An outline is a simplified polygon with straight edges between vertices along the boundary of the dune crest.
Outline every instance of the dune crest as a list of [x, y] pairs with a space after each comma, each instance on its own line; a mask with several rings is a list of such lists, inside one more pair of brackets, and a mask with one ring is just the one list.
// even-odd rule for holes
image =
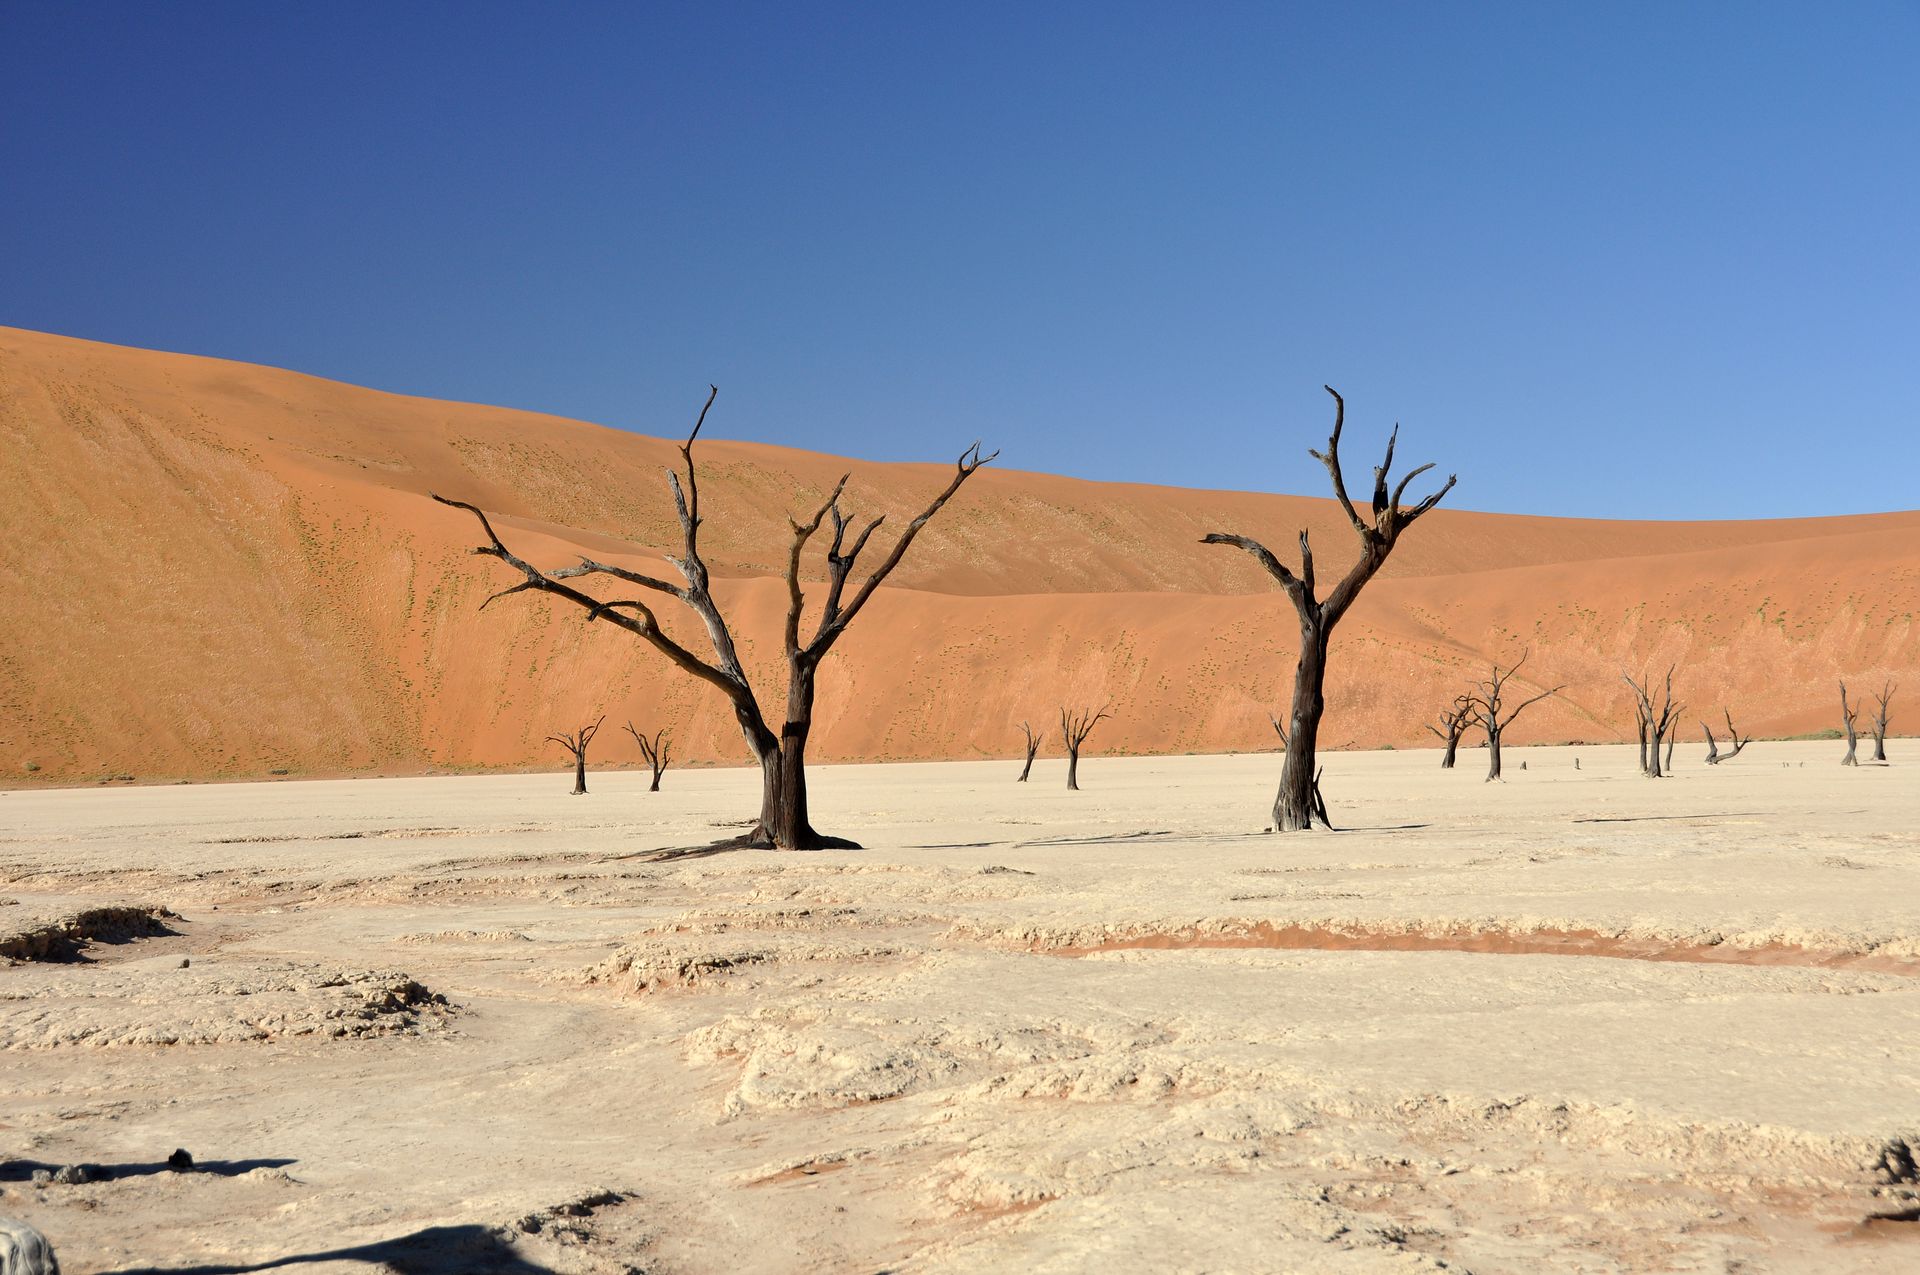
[[[623, 634], [522, 596], [475, 615], [484, 596], [511, 583], [494, 562], [471, 557], [472, 520], [429, 502], [431, 489], [485, 506], [523, 557], [553, 567], [582, 554], [654, 568], [676, 534], [663, 474], [673, 442], [533, 413], [387, 394], [280, 370], [0, 329], [0, 566], [9, 585], [0, 617], [0, 783], [71, 781], [132, 772], [140, 779], [564, 765], [546, 735], [599, 716], [672, 731], [678, 759], [739, 764], [746, 753], [723, 700]], [[1287, 700], [1296, 637], [1291, 608], [1251, 562], [1198, 544], [1205, 531], [1227, 528], [1283, 545], [1310, 526], [1326, 572], [1351, 554], [1351, 537], [1331, 500], [1085, 482], [993, 467], [937, 520], [823, 669], [812, 756], [819, 761], [1018, 757], [1020, 719], [1052, 720], [1062, 702], [1114, 702], [1094, 747], [1111, 752], [1249, 751], [1274, 745], [1265, 714]], [[1441, 507], [1404, 544], [1334, 639], [1323, 746], [1365, 748], [1426, 742], [1423, 725], [1488, 658], [1530, 648], [1529, 677], [1570, 689], [1527, 715], [1512, 742], [1624, 739], [1634, 720], [1619, 668], [1680, 661], [1682, 697], [1713, 722], [1728, 705], [1745, 731], [1784, 735], [1837, 725], [1834, 678], [1910, 680], [1920, 665], [1920, 512], [1728, 523], [1636, 523], [1494, 515]], [[720, 438], [702, 444], [703, 542], [751, 670], [778, 655], [786, 513], [818, 500], [849, 469], [851, 507], [909, 518], [951, 468], [951, 457], [890, 466]], [[589, 764], [639, 762], [630, 738], [609, 731]], [[1462, 498], [1497, 502], [1465, 473]], [[988, 439], [1017, 464], [1019, 438]]]

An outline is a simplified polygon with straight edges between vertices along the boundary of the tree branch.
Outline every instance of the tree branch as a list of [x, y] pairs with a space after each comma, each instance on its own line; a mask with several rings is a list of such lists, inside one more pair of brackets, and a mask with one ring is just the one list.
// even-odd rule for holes
[[1326, 454], [1309, 448], [1309, 454], [1322, 462], [1329, 472], [1336, 498], [1363, 541], [1375, 533], [1358, 515], [1346, 491], [1338, 453], [1338, 447], [1344, 424], [1344, 399], [1330, 386], [1322, 386], [1336, 403], [1336, 416]]
[[[955, 475], [949, 483], [909, 525], [888, 555], [864, 582], [844, 608], [828, 623], [825, 616], [820, 629], [807, 649], [809, 655], [816, 660], [822, 657], [865, 605], [879, 586], [898, 565], [910, 545], [925, 525], [978, 469], [997, 458], [999, 451], [984, 456], [980, 455], [980, 445], [977, 441], [957, 459]], [[854, 553], [864, 546], [867, 537], [878, 524], [877, 520], [860, 537]]]

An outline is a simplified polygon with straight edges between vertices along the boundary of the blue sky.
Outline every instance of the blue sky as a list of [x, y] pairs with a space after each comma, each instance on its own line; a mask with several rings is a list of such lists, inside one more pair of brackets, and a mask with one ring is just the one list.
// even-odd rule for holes
[[0, 323], [271, 364], [403, 392], [533, 408], [661, 434], [683, 431], [710, 380], [722, 386], [713, 432], [880, 459], [944, 459], [981, 436], [1012, 466], [1106, 479], [1325, 494], [1324, 476], [1304, 451], [1325, 439], [1327, 381], [1348, 395], [1351, 463], [1365, 472], [1392, 421], [1403, 422], [1403, 456], [1460, 472], [1459, 507], [1580, 516], [1719, 518], [1855, 512], [1920, 506], [1920, 4], [758, 5], [86, 5], [0, 1]]

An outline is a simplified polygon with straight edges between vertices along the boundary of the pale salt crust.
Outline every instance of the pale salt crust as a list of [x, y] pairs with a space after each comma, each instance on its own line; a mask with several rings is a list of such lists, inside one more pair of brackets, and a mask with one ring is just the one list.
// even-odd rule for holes
[[[1893, 740], [1894, 767], [1842, 770], [1835, 743], [1760, 744], [1711, 771], [1683, 754], [1677, 779], [1641, 780], [1627, 748], [1509, 749], [1506, 784], [1484, 785], [1476, 750], [1448, 774], [1432, 752], [1329, 754], [1325, 783], [1340, 833], [1262, 836], [1276, 757], [1084, 758], [1081, 793], [1065, 793], [1057, 760], [1017, 786], [1018, 762], [817, 768], [814, 822], [868, 849], [803, 855], [741, 852], [652, 864], [648, 852], [719, 838], [754, 812], [753, 773], [672, 770], [656, 795], [641, 774], [601, 774], [575, 799], [564, 775], [6, 793], [0, 805], [0, 938], [113, 903], [169, 907], [171, 932], [83, 946], [84, 961], [0, 967], [0, 1208], [45, 1230], [72, 1272], [303, 1260], [301, 1269], [1101, 1271], [1884, 1271], [1920, 1266], [1920, 1223], [1870, 1219], [1916, 1207], [1889, 1143], [1920, 1143], [1920, 776], [1920, 745]], [[32, 1186], [30, 1169], [77, 1163], [121, 1169], [103, 1183]], [[177, 1145], [215, 1172], [154, 1172]]]

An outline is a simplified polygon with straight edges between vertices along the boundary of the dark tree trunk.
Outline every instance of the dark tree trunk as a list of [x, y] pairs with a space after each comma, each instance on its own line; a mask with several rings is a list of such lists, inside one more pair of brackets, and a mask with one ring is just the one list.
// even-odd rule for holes
[[1846, 687], [1843, 680], [1840, 684], [1845, 735], [1847, 746], [1847, 750], [1841, 764], [1845, 766], [1857, 766], [1857, 737], [1856, 722], [1858, 710], [1850, 706]]
[[1084, 710], [1076, 713], [1063, 707], [1061, 711], [1061, 723], [1063, 739], [1068, 752], [1069, 764], [1067, 787], [1071, 790], [1078, 791], [1077, 778], [1077, 763], [1080, 750], [1095, 725], [1109, 715], [1104, 706], [1100, 711]]
[[1478, 692], [1466, 697], [1474, 721], [1485, 731], [1489, 763], [1487, 783], [1503, 779], [1501, 749], [1504, 730], [1528, 707], [1559, 692], [1564, 686], [1557, 686], [1541, 692], [1509, 708], [1506, 704], [1508, 684], [1526, 661], [1527, 655], [1524, 651], [1505, 674], [1501, 674], [1497, 664], [1493, 666], [1490, 678], [1478, 684]]
[[821, 834], [811, 826], [805, 768], [805, 751], [810, 734], [817, 665], [802, 654], [790, 660], [788, 716], [778, 739], [761, 756], [763, 794], [760, 821], [748, 843], [783, 849], [811, 850], [839, 848], [858, 849], [857, 842]]
[[548, 736], [546, 740], [559, 744], [568, 750], [575, 762], [575, 775], [574, 786], [570, 795], [587, 795], [585, 758], [589, 744], [604, 721], [604, 714], [599, 720], [572, 733]]
[[1315, 766], [1318, 728], [1324, 712], [1324, 683], [1328, 633], [1315, 618], [1301, 617], [1301, 651], [1297, 665], [1293, 700], [1281, 779], [1272, 813], [1274, 830], [1281, 832], [1311, 830], [1320, 809], [1316, 801]]
[[1477, 699], [1469, 694], [1456, 697], [1450, 707], [1441, 714], [1441, 728], [1428, 724], [1427, 729], [1443, 740], [1444, 752], [1441, 764], [1442, 769], [1452, 769], [1456, 765], [1458, 744], [1463, 733], [1476, 719]]
[[1025, 736], [1025, 762], [1016, 782], [1027, 782], [1039, 746], [1044, 737], [1044, 732], [1037, 734], [1031, 730], [1030, 725], [1023, 721], [1021, 727]]
[[659, 792], [662, 777], [669, 764], [670, 746], [663, 728], [650, 738], [629, 722], [624, 727], [636, 741], [651, 772], [650, 792]]
[[1719, 751], [1718, 744], [1710, 727], [1703, 720], [1701, 724], [1709, 747], [1709, 752], [1705, 760], [1708, 765], [1717, 765], [1738, 755], [1751, 740], [1741, 738], [1731, 719], [1730, 710], [1723, 710], [1732, 749], [1723, 754]]
[[1884, 763], [1887, 759], [1884, 749], [1884, 743], [1888, 729], [1889, 703], [1896, 686], [1890, 679], [1875, 697], [1877, 708], [1870, 720], [1870, 728], [1874, 744], [1872, 761]]
[[1454, 477], [1409, 509], [1400, 502], [1409, 484], [1433, 466], [1421, 465], [1390, 484], [1398, 427], [1390, 437], [1382, 463], [1375, 467], [1370, 523], [1355, 506], [1347, 491], [1338, 449], [1344, 425], [1344, 400], [1329, 385], [1326, 390], [1335, 402], [1335, 419], [1326, 452], [1309, 451], [1328, 471], [1334, 495], [1361, 542], [1358, 558], [1324, 600], [1317, 597], [1314, 561], [1308, 531], [1300, 532], [1301, 563], [1296, 575], [1263, 544], [1243, 535], [1215, 532], [1203, 536], [1202, 543], [1232, 545], [1252, 555], [1288, 594], [1299, 618], [1302, 637], [1280, 788], [1273, 807], [1274, 828], [1281, 832], [1308, 830], [1325, 805], [1317, 800], [1316, 737], [1324, 707], [1323, 687], [1329, 635], [1362, 590], [1386, 561], [1402, 532], [1433, 509], [1456, 483]]
[[1677, 741], [1678, 715], [1685, 706], [1674, 702], [1672, 684], [1675, 666], [1669, 666], [1660, 700], [1656, 700], [1654, 684], [1648, 674], [1639, 683], [1623, 672], [1623, 679], [1630, 687], [1635, 697], [1642, 772], [1649, 777], [1660, 778], [1671, 769], [1673, 749]]

